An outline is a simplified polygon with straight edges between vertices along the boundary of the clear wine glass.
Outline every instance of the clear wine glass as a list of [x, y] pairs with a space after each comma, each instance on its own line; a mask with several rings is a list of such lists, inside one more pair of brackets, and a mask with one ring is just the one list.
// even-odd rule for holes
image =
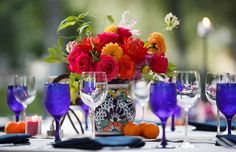
[[36, 96], [36, 82], [35, 77], [31, 76], [26, 76], [24, 75], [20, 76], [16, 75], [14, 79], [14, 83], [13, 90], [14, 95], [17, 101], [23, 105], [24, 109], [26, 109], [28, 105], [32, 103]]
[[154, 82], [156, 83], [152, 83], [150, 87], [150, 106], [152, 111], [156, 116], [160, 118], [162, 125], [162, 140], [160, 146], [156, 147], [159, 148], [174, 148], [174, 147], [167, 144], [167, 142], [165, 134], [165, 130], [166, 124], [168, 117], [172, 115], [176, 109], [177, 105], [176, 96], [176, 88], [174, 83]]
[[81, 76], [80, 87], [80, 96], [84, 103], [90, 107], [90, 111], [92, 120], [92, 138], [95, 138], [95, 113], [96, 107], [100, 105], [105, 101], [107, 93], [108, 86], [107, 81], [107, 77], [105, 72], [82, 72]]
[[228, 127], [228, 135], [231, 135], [231, 124], [233, 116], [236, 114], [236, 92], [236, 83], [219, 83], [221, 84], [217, 84], [217, 88], [216, 99], [217, 106], [222, 113], [223, 113], [227, 120]]
[[175, 71], [174, 74], [173, 81], [175, 82], [177, 90], [177, 102], [180, 107], [184, 110], [185, 120], [185, 135], [183, 145], [182, 143], [181, 147], [186, 148], [195, 147], [189, 142], [188, 133], [188, 117], [189, 109], [195, 105], [199, 100], [200, 96], [200, 76], [198, 72], [196, 71]]
[[20, 121], [19, 120], [20, 113], [24, 110], [24, 109], [23, 105], [18, 102], [17, 101], [14, 95], [13, 90], [13, 85], [8, 85], [7, 98], [7, 102], [8, 106], [15, 114], [16, 122]]
[[[228, 82], [229, 80], [229, 74], [227, 73], [207, 73], [206, 77], [205, 88], [205, 92], [207, 99], [210, 103], [215, 105], [216, 103], [216, 87], [217, 83], [221, 83]], [[217, 135], [221, 134], [220, 133], [220, 113], [218, 107], [217, 109]]]
[[131, 82], [130, 86], [131, 86], [130, 90], [130, 94], [131, 98], [133, 98], [142, 108], [141, 117], [141, 121], [144, 121], [144, 117], [145, 107], [149, 100], [150, 92], [150, 85], [149, 81], [142, 79], [138, 79], [140, 80], [135, 80]]
[[60, 121], [61, 117], [67, 113], [70, 105], [70, 89], [68, 84], [52, 83], [48, 83], [50, 84], [45, 84], [44, 89], [44, 95], [43, 100], [45, 107], [50, 114], [51, 115], [54, 117], [56, 124], [56, 129], [55, 142], [61, 141], [59, 132], [60, 128]]

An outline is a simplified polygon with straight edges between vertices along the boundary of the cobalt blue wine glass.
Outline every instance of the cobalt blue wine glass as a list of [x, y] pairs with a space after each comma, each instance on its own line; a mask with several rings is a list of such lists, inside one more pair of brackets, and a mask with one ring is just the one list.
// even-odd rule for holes
[[231, 135], [231, 124], [233, 116], [236, 114], [236, 83], [220, 83], [222, 84], [217, 84], [217, 88], [216, 99], [217, 106], [222, 113], [223, 113], [227, 120], [228, 128], [228, 135]]
[[24, 109], [23, 105], [18, 102], [15, 97], [13, 91], [13, 85], [8, 85], [7, 98], [7, 102], [8, 106], [11, 110], [12, 111], [15, 113], [16, 122], [20, 121], [19, 120], [20, 113], [24, 110]]
[[67, 113], [70, 105], [70, 89], [68, 84], [52, 83], [48, 83], [50, 84], [45, 84], [44, 89], [44, 95], [43, 99], [45, 107], [49, 113], [51, 115], [54, 117], [56, 124], [56, 129], [55, 142], [61, 141], [59, 133], [60, 127], [60, 121], [61, 117]]
[[152, 111], [156, 116], [160, 118], [162, 125], [162, 140], [160, 146], [157, 147], [160, 148], [174, 148], [174, 147], [167, 144], [167, 142], [165, 134], [165, 130], [166, 124], [168, 117], [172, 115], [176, 109], [177, 105], [176, 94], [176, 88], [174, 83], [154, 82], [156, 83], [151, 84], [150, 89], [150, 106]]

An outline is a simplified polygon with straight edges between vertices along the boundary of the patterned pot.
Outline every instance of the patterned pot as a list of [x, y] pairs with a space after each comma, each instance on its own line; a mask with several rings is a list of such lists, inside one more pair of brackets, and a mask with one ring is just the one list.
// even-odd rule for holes
[[103, 104], [97, 107], [95, 113], [95, 126], [97, 134], [102, 133], [109, 133], [120, 134], [122, 131], [123, 126], [128, 122], [130, 121], [134, 121], [136, 112], [135, 107], [135, 101], [128, 97], [128, 82], [117, 83], [116, 81], [116, 83], [112, 83], [108, 85], [108, 91], [106, 99]]

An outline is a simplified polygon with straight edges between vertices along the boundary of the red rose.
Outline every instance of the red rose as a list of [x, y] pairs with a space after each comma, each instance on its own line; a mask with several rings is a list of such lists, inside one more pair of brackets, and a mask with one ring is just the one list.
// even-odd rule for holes
[[77, 72], [78, 70], [77, 64], [76, 63], [76, 59], [82, 52], [81, 48], [77, 45], [76, 45], [69, 55], [67, 57], [69, 63], [68, 68], [71, 72]]
[[96, 67], [96, 71], [99, 71], [106, 72], [107, 76], [107, 78], [108, 82], [114, 79], [116, 79], [119, 73], [119, 67], [117, 62], [112, 56], [108, 55], [102, 55], [100, 56], [100, 60], [97, 64]]
[[135, 63], [131, 60], [129, 56], [125, 55], [124, 56], [120, 58], [119, 63], [119, 69], [120, 75], [120, 79], [124, 80], [127, 79], [129, 80], [133, 78], [135, 73]]
[[118, 34], [105, 32], [101, 34], [98, 34], [99, 40], [100, 38], [100, 42], [103, 46], [104, 45], [111, 42], [114, 43], [118, 42], [118, 38], [119, 38]]
[[127, 39], [125, 39], [124, 44], [123, 46], [122, 44], [122, 47], [124, 51], [124, 53], [130, 57], [136, 64], [140, 64], [144, 62], [145, 60], [145, 56], [147, 52], [147, 50], [144, 45], [144, 42], [142, 41], [138, 38], [134, 39], [131, 37]]
[[168, 70], [168, 59], [164, 56], [156, 55], [157, 54], [153, 55], [153, 56], [150, 61], [151, 70], [157, 73], [166, 73]]
[[68, 56], [68, 58], [67, 58], [69, 63], [68, 68], [71, 72], [79, 73], [79, 74], [83, 72], [84, 71], [90, 71], [94, 70], [94, 64], [90, 55], [91, 54], [85, 53], [87, 51], [82, 50], [81, 47], [77, 46], [76, 46]]
[[91, 56], [89, 55], [91, 54], [84, 53], [84, 52], [80, 54], [81, 55], [77, 57], [76, 60], [76, 64], [78, 69], [77, 73], [79, 73], [79, 74], [85, 71], [94, 71], [94, 64]]
[[132, 34], [129, 29], [123, 27], [119, 27], [117, 30], [117, 32], [119, 36], [119, 41], [122, 45], [124, 43], [124, 39], [127, 38], [131, 37], [132, 35]]

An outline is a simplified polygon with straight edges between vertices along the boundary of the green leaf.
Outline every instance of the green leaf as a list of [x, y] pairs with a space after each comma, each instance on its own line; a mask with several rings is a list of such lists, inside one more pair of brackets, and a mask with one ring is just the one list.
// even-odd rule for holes
[[55, 47], [51, 48], [48, 49], [49, 55], [48, 57], [44, 58], [44, 61], [50, 63], [62, 63], [60, 62], [68, 63], [65, 53], [62, 51], [64, 50], [62, 50], [55, 45], [53, 46]]
[[88, 16], [89, 12], [84, 12], [86, 13], [83, 13], [79, 15], [78, 15], [77, 19], [80, 20]]
[[57, 32], [58, 32], [68, 27], [73, 26], [76, 24], [76, 21], [73, 21], [69, 22], [61, 23], [58, 27]]
[[95, 48], [93, 40], [90, 38], [90, 42], [92, 46], [92, 50], [93, 49]]
[[176, 65], [172, 63], [169, 63], [168, 66], [168, 71], [174, 71], [176, 69]]
[[108, 22], [109, 21], [112, 23], [114, 23], [114, 17], [113, 19], [112, 15], [107, 15]]
[[63, 48], [63, 45], [61, 37], [60, 39], [59, 37], [57, 41], [60, 48]]
[[144, 44], [144, 45], [147, 49], [148, 45], [148, 41], [145, 41]]
[[93, 61], [98, 62], [100, 60], [98, 56], [97, 57], [98, 52], [97, 54], [95, 50], [91, 51], [90, 50], [92, 57]]
[[77, 16], [69, 16], [66, 18], [66, 22], [78, 21], [79, 20]]
[[69, 85], [70, 87], [70, 94], [73, 106], [74, 105], [76, 104], [76, 97], [78, 97], [78, 91], [80, 80], [80, 74], [74, 73], [70, 73]]

